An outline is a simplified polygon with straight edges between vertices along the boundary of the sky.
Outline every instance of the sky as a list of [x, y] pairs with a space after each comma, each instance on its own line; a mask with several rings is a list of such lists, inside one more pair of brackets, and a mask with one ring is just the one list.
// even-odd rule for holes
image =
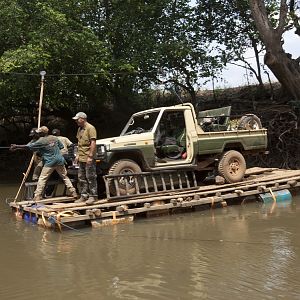
[[[222, 72], [222, 77], [226, 78], [223, 80], [218, 80], [218, 82], [215, 82], [215, 88], [225, 88], [236, 87], [254, 84], [258, 83], [254, 76], [252, 79], [248, 70], [248, 75], [244, 68], [232, 65], [227, 65], [229, 66]], [[300, 37], [294, 34], [293, 31], [285, 32], [284, 39], [284, 43], [283, 47], [286, 52], [292, 54], [292, 58], [296, 58], [300, 56]], [[254, 53], [250, 48], [244, 57], [248, 57], [247, 61], [251, 63], [251, 65], [255, 67], [256, 65], [254, 57]], [[272, 82], [276, 82], [277, 80], [267, 66], [265, 66], [265, 70], [269, 73], [270, 78]], [[212, 89], [212, 82], [210, 82], [203, 88]], [[268, 83], [268, 78], [267, 74], [263, 74], [263, 80]], [[263, 55], [259, 58], [261, 58], [261, 63], [263, 63]]]

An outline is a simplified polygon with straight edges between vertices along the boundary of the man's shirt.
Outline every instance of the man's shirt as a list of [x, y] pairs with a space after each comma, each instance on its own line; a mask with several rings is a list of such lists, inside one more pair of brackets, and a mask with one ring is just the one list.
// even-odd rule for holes
[[82, 162], [86, 162], [88, 157], [90, 148], [91, 140], [94, 139], [96, 140], [97, 136], [96, 130], [94, 126], [86, 122], [85, 126], [83, 128], [79, 127], [78, 130], [77, 134], [78, 144], [78, 151], [79, 161]]
[[63, 149], [60, 150], [62, 155], [68, 154], [68, 147], [69, 147], [73, 144], [67, 137], [61, 136], [57, 136], [57, 137], [59, 140], [63, 145]]
[[42, 157], [43, 162], [45, 167], [51, 167], [59, 165], [64, 165], [65, 161], [59, 149], [63, 149], [63, 145], [59, 140], [58, 138], [52, 135], [49, 135], [45, 137], [40, 137], [37, 141], [28, 143], [27, 146], [29, 149], [35, 152], [38, 151]]

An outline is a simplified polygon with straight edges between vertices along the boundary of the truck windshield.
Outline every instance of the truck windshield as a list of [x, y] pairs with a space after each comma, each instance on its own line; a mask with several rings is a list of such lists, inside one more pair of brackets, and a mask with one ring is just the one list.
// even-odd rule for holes
[[159, 113], [159, 111], [155, 111], [157, 112], [144, 113], [146, 114], [133, 115], [123, 130], [120, 136], [124, 135], [137, 134], [151, 131], [154, 125]]

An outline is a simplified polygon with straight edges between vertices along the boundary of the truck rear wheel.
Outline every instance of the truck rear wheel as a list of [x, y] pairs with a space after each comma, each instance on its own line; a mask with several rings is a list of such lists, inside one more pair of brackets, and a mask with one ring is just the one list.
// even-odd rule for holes
[[233, 150], [231, 150], [224, 153], [220, 161], [219, 160], [218, 170], [219, 174], [224, 177], [227, 183], [233, 183], [241, 181], [243, 179], [246, 169], [246, 164], [245, 160], [243, 156], [240, 152]]
[[[111, 175], [126, 175], [136, 173], [140, 173], [141, 169], [139, 165], [135, 162], [131, 160], [124, 159], [116, 161], [109, 170], [108, 174]], [[127, 179], [128, 194], [134, 194], [136, 191], [135, 183], [134, 178], [133, 176], [129, 176], [124, 177], [119, 177], [118, 182], [118, 187], [120, 195], [126, 195], [126, 181]], [[114, 183], [114, 180], [111, 180], [110, 186], [110, 190], [111, 194], [116, 195], [117, 195], [116, 187]]]

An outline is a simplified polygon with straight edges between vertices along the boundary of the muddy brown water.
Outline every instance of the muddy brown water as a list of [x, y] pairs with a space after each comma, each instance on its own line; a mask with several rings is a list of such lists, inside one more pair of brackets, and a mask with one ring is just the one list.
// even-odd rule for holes
[[70, 230], [62, 234], [50, 231], [16, 219], [6, 204], [4, 199], [14, 196], [17, 190], [17, 184], [0, 184], [0, 299], [168, 299], [300, 299], [300, 196], [294, 196], [292, 203], [278, 205], [274, 208], [256, 202], [224, 208], [138, 220], [133, 223], [107, 227], [99, 229], [85, 228], [78, 231]]

